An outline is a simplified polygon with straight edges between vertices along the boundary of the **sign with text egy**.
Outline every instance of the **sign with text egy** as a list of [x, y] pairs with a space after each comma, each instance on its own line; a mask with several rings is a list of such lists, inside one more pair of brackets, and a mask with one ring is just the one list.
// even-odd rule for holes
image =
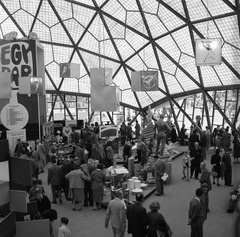
[[[12, 95], [10, 99], [0, 99], [0, 114], [4, 109], [5, 112], [9, 111], [9, 106], [13, 107], [13, 103], [15, 105], [23, 106], [27, 111], [33, 106], [37, 109], [37, 97], [34, 97], [29, 100], [28, 95], [19, 95], [18, 90], [19, 92], [19, 81], [22, 77], [37, 76], [37, 72], [36, 43], [34, 40], [18, 40], [14, 41], [0, 40], [0, 72], [3, 73], [5, 72], [10, 73], [11, 81], [11, 91]], [[29, 114], [29, 120], [26, 122], [37, 122], [38, 118], [37, 116], [37, 112], [35, 113], [31, 111]], [[12, 124], [7, 128], [11, 129]], [[9, 115], [8, 113], [3, 113], [7, 116]], [[13, 122], [13, 117], [9, 119]], [[0, 79], [4, 80], [4, 77]], [[4, 124], [5, 128], [7, 126]], [[9, 114], [12, 115], [13, 113]]]

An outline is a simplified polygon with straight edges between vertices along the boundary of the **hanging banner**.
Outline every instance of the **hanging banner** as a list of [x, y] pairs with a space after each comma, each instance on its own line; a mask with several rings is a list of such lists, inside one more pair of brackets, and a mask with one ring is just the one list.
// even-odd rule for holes
[[158, 71], [137, 71], [131, 73], [131, 83], [132, 91], [158, 91]]
[[90, 77], [91, 85], [95, 85], [104, 86], [111, 85], [112, 83], [112, 68], [90, 68]]
[[10, 131], [12, 130], [7, 131], [7, 138], [9, 142], [9, 149], [10, 149], [12, 154], [14, 154], [14, 151], [17, 144], [17, 139], [21, 139], [19, 140], [27, 142], [26, 141], [26, 130], [24, 129], [20, 129], [22, 130], [18, 130]]
[[213, 39], [196, 39], [195, 42], [195, 50], [196, 62], [196, 66], [209, 66], [220, 65], [222, 62], [222, 50], [221, 45], [222, 47], [222, 42], [221, 38], [217, 38]]
[[[28, 95], [19, 95], [19, 80], [24, 77], [37, 76], [37, 48], [35, 40], [18, 40], [14, 41], [2, 40], [0, 42], [0, 72], [6, 72], [10, 73], [11, 79], [11, 98], [6, 100], [7, 99], [0, 99], [0, 103], [1, 123], [7, 128], [13, 130], [13, 129], [18, 130], [24, 127], [28, 122], [32, 123], [36, 123], [38, 120], [37, 101], [37, 97], [33, 97], [29, 99]], [[0, 77], [0, 80], [10, 80], [4, 77]], [[8, 120], [11, 122], [4, 122]], [[23, 122], [18, 122], [21, 120]], [[16, 122], [16, 127], [15, 124], [15, 120]], [[38, 60], [42, 60], [40, 58]]]
[[80, 64], [68, 63], [60, 63], [60, 77], [65, 78], [79, 78], [80, 76]]
[[43, 92], [43, 82], [41, 77], [31, 77], [30, 82], [31, 94], [42, 94]]

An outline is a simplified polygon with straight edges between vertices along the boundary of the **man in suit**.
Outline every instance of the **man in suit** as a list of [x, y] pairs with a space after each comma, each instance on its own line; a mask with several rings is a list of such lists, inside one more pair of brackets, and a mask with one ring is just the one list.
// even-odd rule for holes
[[57, 202], [57, 195], [59, 199], [60, 204], [61, 203], [62, 203], [61, 193], [62, 177], [62, 171], [61, 167], [57, 165], [57, 161], [56, 158], [53, 158], [52, 161], [53, 165], [48, 169], [48, 177], [47, 179], [48, 185], [51, 184], [52, 196], [53, 200], [52, 203], [56, 204]]
[[116, 191], [115, 195], [115, 199], [111, 200], [108, 205], [108, 207], [106, 213], [105, 224], [105, 228], [108, 228], [110, 218], [111, 216], [111, 223], [114, 237], [123, 237], [126, 227], [126, 213], [125, 206], [126, 208], [124, 201], [122, 200], [123, 196], [123, 195], [122, 191], [118, 190], [120, 191]]
[[190, 135], [189, 140], [189, 149], [192, 150], [190, 149], [194, 148], [196, 142], [198, 142], [199, 144], [200, 140], [199, 137], [197, 133], [197, 131], [198, 130], [194, 129], [192, 134]]
[[69, 173], [71, 170], [72, 172], [72, 166], [70, 160], [66, 154], [63, 158], [64, 158], [64, 160], [62, 164], [62, 170], [63, 184], [62, 186], [65, 194], [65, 198], [69, 201], [70, 201], [69, 196], [68, 198], [69, 186], [69, 182], [65, 177], [65, 175]]
[[146, 209], [143, 207], [141, 203], [143, 202], [144, 197], [142, 193], [140, 193], [136, 195], [136, 203], [132, 204], [133, 205], [128, 206], [127, 210], [128, 228], [128, 233], [133, 235], [131, 236], [134, 237], [146, 237], [147, 233], [147, 226], [149, 225], [149, 221], [148, 217], [146, 213]]
[[162, 161], [159, 157], [155, 164], [155, 177], [156, 187], [157, 193], [154, 195], [159, 196], [160, 196], [164, 194], [164, 180], [163, 182], [162, 177], [166, 171], [166, 164], [163, 160]]
[[188, 215], [188, 219], [189, 219], [188, 223], [191, 227], [191, 237], [203, 237], [203, 215], [201, 201], [201, 197], [203, 193], [203, 192], [202, 188], [198, 188], [196, 191], [196, 195], [190, 202], [189, 210]]
[[191, 174], [190, 178], [192, 178], [194, 171], [195, 173], [195, 179], [199, 179], [198, 178], [200, 171], [200, 164], [203, 160], [202, 154], [202, 150], [199, 148], [199, 144], [200, 143], [196, 142], [195, 141], [193, 149], [192, 147], [190, 151], [191, 163], [191, 167], [190, 172], [191, 170]]
[[212, 189], [211, 178], [210, 171], [206, 168], [206, 164], [205, 162], [201, 162], [200, 166], [201, 172], [201, 176], [199, 181], [200, 181], [201, 186], [205, 183], [208, 187], [208, 191], [206, 192], [205, 193], [206, 198], [207, 202], [206, 204], [207, 212], [209, 212], [209, 194], [208, 194]]

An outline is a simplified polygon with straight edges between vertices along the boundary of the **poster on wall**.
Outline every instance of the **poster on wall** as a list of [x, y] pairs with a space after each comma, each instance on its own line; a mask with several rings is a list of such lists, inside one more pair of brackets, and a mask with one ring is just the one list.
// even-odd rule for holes
[[54, 124], [51, 120], [50, 122], [43, 124], [43, 136], [47, 137], [46, 138], [46, 139], [50, 139], [53, 134], [54, 136]]
[[195, 42], [195, 47], [196, 53], [195, 51], [196, 59], [196, 66], [212, 66], [221, 64], [222, 60], [222, 50], [221, 45], [222, 47], [222, 42], [221, 38], [217, 38], [213, 39], [196, 39]]
[[22, 130], [16, 130], [10, 131], [12, 130], [7, 131], [7, 138], [9, 142], [9, 148], [11, 152], [12, 156], [14, 153], [14, 151], [17, 144], [17, 139], [20, 139], [22, 141], [26, 141], [26, 130], [24, 129], [20, 129]]
[[[21, 129], [29, 122], [34, 122], [38, 121], [37, 110], [33, 109], [37, 107], [37, 97], [29, 99], [28, 95], [19, 95], [19, 81], [21, 77], [37, 76], [37, 65], [36, 40], [18, 40], [14, 41], [2, 40], [0, 42], [0, 72], [6, 72], [10, 73], [11, 81], [11, 99], [0, 99], [0, 105], [1, 123], [7, 128], [13, 130], [17, 130]], [[1, 80], [8, 80], [4, 77], [0, 77]], [[31, 114], [27, 112], [31, 110]]]

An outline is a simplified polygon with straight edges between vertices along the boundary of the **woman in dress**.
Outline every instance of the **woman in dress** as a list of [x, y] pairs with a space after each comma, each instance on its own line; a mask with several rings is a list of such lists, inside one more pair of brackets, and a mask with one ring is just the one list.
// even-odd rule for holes
[[93, 199], [94, 205], [93, 210], [97, 210], [97, 202], [98, 204], [98, 209], [101, 209], [101, 204], [103, 200], [104, 185], [106, 180], [106, 176], [103, 170], [103, 164], [99, 163], [96, 170], [92, 172], [91, 177], [91, 182], [92, 180], [91, 186], [93, 195]]
[[160, 203], [157, 201], [153, 201], [149, 206], [149, 207], [151, 211], [147, 213], [150, 223], [148, 228], [147, 237], [157, 237], [160, 235], [158, 235], [160, 231], [158, 227], [158, 225], [159, 223], [164, 224], [165, 228], [165, 231], [162, 230], [163, 233], [164, 231], [164, 235], [161, 235], [161, 236], [168, 237], [172, 235], [172, 232], [170, 228], [167, 224], [162, 214], [158, 212], [160, 209]]
[[216, 172], [217, 174], [217, 176], [215, 177], [213, 177], [213, 184], [215, 184], [215, 178], [217, 181], [217, 185], [220, 186], [222, 186], [219, 183], [219, 179], [221, 176], [221, 156], [219, 155], [220, 153], [220, 149], [216, 149], [215, 152], [214, 156], [213, 154], [211, 158], [212, 171]]
[[69, 179], [69, 186], [70, 190], [69, 194], [69, 198], [73, 199], [73, 203], [72, 210], [75, 211], [76, 209], [76, 204], [79, 204], [79, 212], [82, 208], [82, 207], [84, 199], [84, 192], [85, 180], [90, 181], [91, 179], [84, 174], [84, 173], [80, 168], [80, 164], [76, 163], [73, 165], [73, 169], [75, 169], [71, 171], [65, 176], [68, 181]]

